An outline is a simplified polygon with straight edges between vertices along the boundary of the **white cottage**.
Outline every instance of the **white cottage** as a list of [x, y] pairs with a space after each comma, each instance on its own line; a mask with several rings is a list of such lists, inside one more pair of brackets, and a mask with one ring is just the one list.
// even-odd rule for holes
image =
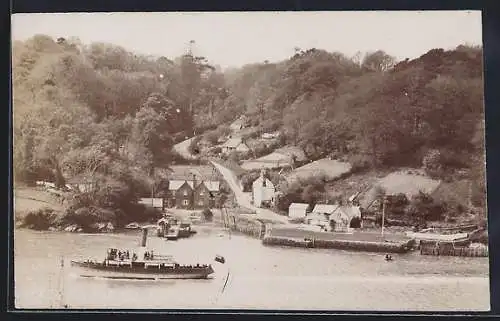
[[313, 209], [311, 213], [306, 217], [306, 222], [307, 224], [320, 226], [326, 230], [330, 230], [330, 225], [329, 219], [330, 215], [336, 211], [339, 205], [320, 204], [316, 204]]
[[[330, 216], [330, 221], [334, 220], [336, 219], [335, 213], [340, 213], [340, 217], [342, 217], [342, 222], [346, 222], [348, 223], [336, 229], [343, 229], [349, 231], [354, 228], [358, 228], [362, 227], [361, 212], [360, 206], [350, 205], [342, 205], [338, 209], [334, 214]], [[337, 225], [337, 220], [336, 223]]]
[[261, 171], [260, 177], [255, 180], [252, 185], [252, 197], [254, 206], [258, 207], [262, 207], [262, 205], [266, 203], [270, 204], [274, 203], [276, 192], [274, 184], [264, 175], [264, 171]]
[[306, 217], [308, 208], [309, 208], [309, 204], [305, 203], [291, 203], [289, 207], [289, 212], [288, 216], [291, 218], [304, 218]]
[[222, 151], [224, 154], [228, 154], [232, 152], [232, 151], [243, 152], [247, 152], [250, 150], [248, 146], [243, 142], [241, 137], [233, 137], [235, 138], [231, 138], [225, 142], [222, 146]]

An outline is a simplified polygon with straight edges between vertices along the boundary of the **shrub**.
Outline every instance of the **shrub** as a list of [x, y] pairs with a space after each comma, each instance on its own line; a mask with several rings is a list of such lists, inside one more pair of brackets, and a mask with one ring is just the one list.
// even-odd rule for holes
[[205, 208], [202, 212], [203, 218], [204, 216], [205, 221], [210, 222], [213, 220], [213, 214], [211, 210], [207, 208]]
[[350, 226], [352, 228], [360, 228], [361, 226], [361, 218], [359, 217], [354, 217], [351, 219]]
[[202, 137], [200, 136], [198, 136], [193, 139], [188, 147], [188, 150], [191, 154], [196, 155], [200, 153], [199, 144], [200, 141]]
[[250, 171], [252, 172], [244, 173], [241, 177], [241, 184], [242, 182], [244, 192], [248, 192], [251, 191], [253, 182], [259, 177], [260, 173], [259, 171]]
[[235, 162], [239, 162], [240, 158], [240, 154], [236, 151], [232, 151], [228, 156], [228, 160]]
[[76, 225], [82, 228], [86, 231], [92, 230], [92, 226], [97, 223], [104, 222], [114, 222], [115, 220], [114, 212], [105, 209], [92, 206], [85, 206], [73, 210], [73, 209], [67, 211], [62, 219], [63, 223], [71, 225]]
[[364, 155], [358, 154], [352, 156], [349, 160], [351, 164], [351, 173], [359, 173], [369, 169], [370, 167], [370, 161], [368, 157]]
[[440, 173], [442, 169], [441, 160], [441, 153], [439, 150], [435, 149], [430, 149], [432, 150], [427, 151], [422, 160], [422, 166], [426, 173], [432, 176], [434, 176], [439, 173]]
[[25, 227], [36, 230], [47, 230], [56, 223], [57, 217], [53, 209], [48, 208], [44, 208], [35, 211], [31, 211], [24, 217], [22, 226]]
[[434, 200], [431, 196], [423, 192], [419, 192], [419, 194], [413, 197], [407, 209], [407, 214], [410, 220], [414, 222], [419, 223], [431, 221], [437, 221], [443, 219], [443, 215], [447, 209], [446, 203], [438, 202]]
[[313, 185], [311, 184], [306, 186], [303, 190], [301, 195], [301, 199], [305, 202], [311, 205], [315, 204], [317, 201], [323, 198], [324, 187], [320, 185]]
[[262, 130], [265, 132], [269, 132], [278, 130], [282, 124], [282, 121], [280, 120], [266, 120], [264, 121], [263, 121], [261, 125], [260, 124]]
[[220, 137], [219, 133], [217, 131], [213, 130], [213, 131], [206, 132], [204, 135], [204, 139], [210, 143], [210, 144], [215, 145], [218, 143], [218, 140]]

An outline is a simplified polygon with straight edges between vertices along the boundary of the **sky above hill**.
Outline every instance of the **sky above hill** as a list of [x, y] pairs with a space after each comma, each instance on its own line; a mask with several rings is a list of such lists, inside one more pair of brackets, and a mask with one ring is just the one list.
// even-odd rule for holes
[[294, 48], [308, 49], [315, 48], [341, 52], [352, 57], [357, 51], [366, 52], [381, 49], [401, 60], [407, 58], [413, 59], [434, 48], [452, 49], [460, 44], [482, 45], [481, 11], [380, 11], [334, 12], [245, 12], [203, 13], [106, 13], [16, 14], [12, 16], [12, 39], [24, 40], [36, 34], [44, 34], [54, 37], [78, 37], [83, 43], [100, 42], [112, 43], [141, 54], [174, 58], [186, 52], [190, 40], [194, 40], [194, 54], [208, 58], [211, 63], [226, 68], [267, 60], [273, 62], [285, 59], [294, 54]]

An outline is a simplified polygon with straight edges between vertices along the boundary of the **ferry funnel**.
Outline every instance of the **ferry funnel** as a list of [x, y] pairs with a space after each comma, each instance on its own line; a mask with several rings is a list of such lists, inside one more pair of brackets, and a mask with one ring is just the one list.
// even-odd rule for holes
[[142, 231], [142, 236], [141, 245], [139, 246], [143, 247], [146, 247], [147, 237], [148, 233], [148, 229], [147, 228], [143, 228]]

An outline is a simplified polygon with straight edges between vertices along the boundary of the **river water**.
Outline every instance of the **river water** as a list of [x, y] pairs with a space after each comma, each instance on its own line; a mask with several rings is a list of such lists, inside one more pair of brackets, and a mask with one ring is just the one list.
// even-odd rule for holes
[[[393, 262], [386, 262], [381, 254], [343, 251], [270, 247], [263, 246], [260, 241], [241, 235], [223, 235], [214, 227], [198, 227], [198, 233], [191, 238], [177, 241], [166, 241], [150, 234], [147, 247], [155, 249], [155, 253], [173, 254], [180, 263], [211, 263], [216, 271], [212, 279], [203, 280], [132, 281], [82, 278], [73, 274], [69, 262], [70, 258], [86, 257], [103, 258], [106, 248], [111, 247], [125, 248], [136, 247], [140, 239], [140, 231], [121, 234], [78, 234], [54, 232], [36, 232], [28, 230], [16, 230], [14, 243], [15, 303], [17, 308], [60, 308], [63, 303], [74, 309], [94, 308], [119, 309], [264, 309], [358, 311], [362, 310], [395, 311], [489, 311], [488, 259], [484, 258], [468, 258], [421, 256], [417, 253], [399, 255], [395, 254]], [[215, 254], [222, 254], [226, 259], [225, 265], [214, 262]], [[61, 269], [61, 257], [66, 262]]]

